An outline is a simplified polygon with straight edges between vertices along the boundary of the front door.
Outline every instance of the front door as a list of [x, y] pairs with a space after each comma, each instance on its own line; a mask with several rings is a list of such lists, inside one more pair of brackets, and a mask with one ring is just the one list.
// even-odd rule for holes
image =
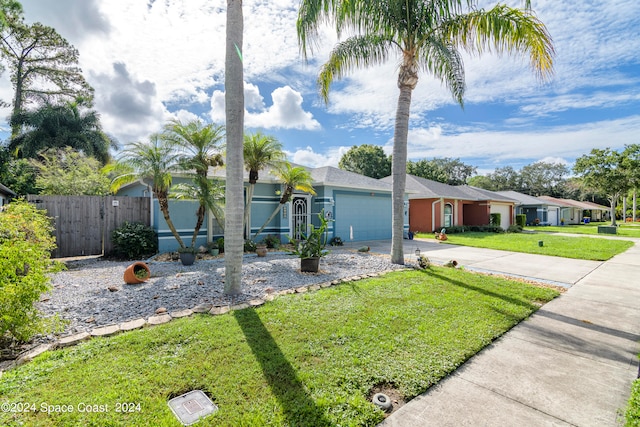
[[292, 238], [298, 240], [302, 238], [302, 234], [306, 234], [308, 231], [309, 218], [308, 205], [308, 199], [305, 197], [294, 197], [292, 203]]

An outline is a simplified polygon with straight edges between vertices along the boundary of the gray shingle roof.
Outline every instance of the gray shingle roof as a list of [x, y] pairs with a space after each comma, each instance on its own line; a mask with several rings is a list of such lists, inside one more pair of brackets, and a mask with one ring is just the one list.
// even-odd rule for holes
[[510, 190], [508, 191], [501, 191], [495, 192], [517, 201], [519, 205], [536, 206], [536, 205], [547, 206], [561, 206], [555, 202], [551, 200], [547, 200], [539, 198], [518, 192]]
[[391, 192], [393, 187], [390, 182], [376, 179], [330, 166], [320, 167], [321, 168], [309, 169], [313, 180], [314, 186], [319, 185], [342, 187]]

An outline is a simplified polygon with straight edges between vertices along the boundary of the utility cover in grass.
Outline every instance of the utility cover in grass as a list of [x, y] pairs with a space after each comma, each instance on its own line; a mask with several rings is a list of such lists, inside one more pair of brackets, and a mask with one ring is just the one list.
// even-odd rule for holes
[[169, 400], [168, 404], [175, 415], [183, 425], [188, 426], [213, 413], [219, 409], [201, 390], [194, 390]]

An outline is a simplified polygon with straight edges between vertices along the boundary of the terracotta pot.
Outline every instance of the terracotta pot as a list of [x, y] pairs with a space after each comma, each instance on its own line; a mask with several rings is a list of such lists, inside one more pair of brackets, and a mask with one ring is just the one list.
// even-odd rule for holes
[[[148, 280], [150, 276], [150, 270], [146, 263], [140, 262], [135, 262], [126, 268], [124, 274], [124, 279], [125, 283], [130, 284], [137, 284], [142, 283]], [[138, 273], [138, 275], [135, 274]]]
[[315, 257], [311, 258], [301, 258], [301, 272], [318, 272], [319, 268], [320, 257]]

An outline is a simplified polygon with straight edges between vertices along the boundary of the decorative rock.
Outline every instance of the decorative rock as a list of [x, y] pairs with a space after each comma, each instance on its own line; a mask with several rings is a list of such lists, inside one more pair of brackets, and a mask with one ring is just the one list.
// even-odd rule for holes
[[104, 336], [104, 337], [113, 335], [121, 331], [118, 325], [108, 325], [110, 326], [106, 326], [93, 329], [91, 333], [92, 336]]
[[227, 313], [230, 311], [230, 307], [228, 306], [223, 306], [219, 307], [213, 307], [210, 311], [209, 313], [212, 315], [219, 315]]
[[308, 291], [308, 288], [306, 287], [298, 287], [300, 288], [296, 288], [295, 291], [297, 293], [304, 293]]
[[271, 294], [267, 294], [269, 295], [266, 295], [262, 298], [266, 301], [271, 301], [275, 300], [276, 296], [277, 295]]
[[190, 309], [185, 309], [183, 310], [178, 311], [174, 312], [171, 312], [170, 315], [173, 318], [178, 318], [187, 317], [193, 314], [193, 311]]
[[107, 288], [110, 292], [116, 292], [120, 290], [118, 287], [114, 286], [111, 286]]
[[230, 308], [230, 310], [236, 311], [238, 310], [242, 310], [250, 307], [248, 303], [239, 303], [241, 304], [232, 305]]
[[340, 279], [338, 279], [331, 281], [332, 286], [333, 285], [336, 285], [342, 282]]
[[196, 306], [192, 309], [193, 313], [206, 313], [210, 311], [214, 305], [206, 303], [204, 304], [200, 304]]
[[125, 331], [129, 331], [142, 328], [146, 323], [145, 319], [139, 318], [141, 319], [137, 319], [130, 321], [122, 323], [119, 326], [120, 330]]
[[320, 289], [320, 285], [312, 285], [308, 287], [309, 291], [316, 291]]
[[167, 313], [168, 310], [164, 307], [160, 307], [155, 310], [155, 314], [160, 314]]
[[167, 323], [171, 320], [171, 316], [168, 314], [159, 314], [161, 315], [152, 316], [148, 318], [147, 322], [151, 325], [158, 325], [162, 324]]
[[85, 320], [86, 323], [93, 323], [95, 322], [95, 318], [92, 316]]
[[322, 288], [326, 288], [332, 286], [332, 282], [324, 282], [318, 285]]
[[16, 364], [19, 365], [29, 362], [39, 355], [49, 350], [53, 347], [51, 344], [42, 344], [28, 351], [22, 355], [17, 359]]
[[87, 332], [80, 333], [61, 338], [57, 343], [56, 347], [61, 348], [70, 346], [75, 345], [82, 341], [89, 339], [92, 336]]
[[260, 306], [265, 304], [265, 301], [260, 299], [252, 299], [254, 300], [250, 300], [248, 303], [250, 306], [255, 307]]

